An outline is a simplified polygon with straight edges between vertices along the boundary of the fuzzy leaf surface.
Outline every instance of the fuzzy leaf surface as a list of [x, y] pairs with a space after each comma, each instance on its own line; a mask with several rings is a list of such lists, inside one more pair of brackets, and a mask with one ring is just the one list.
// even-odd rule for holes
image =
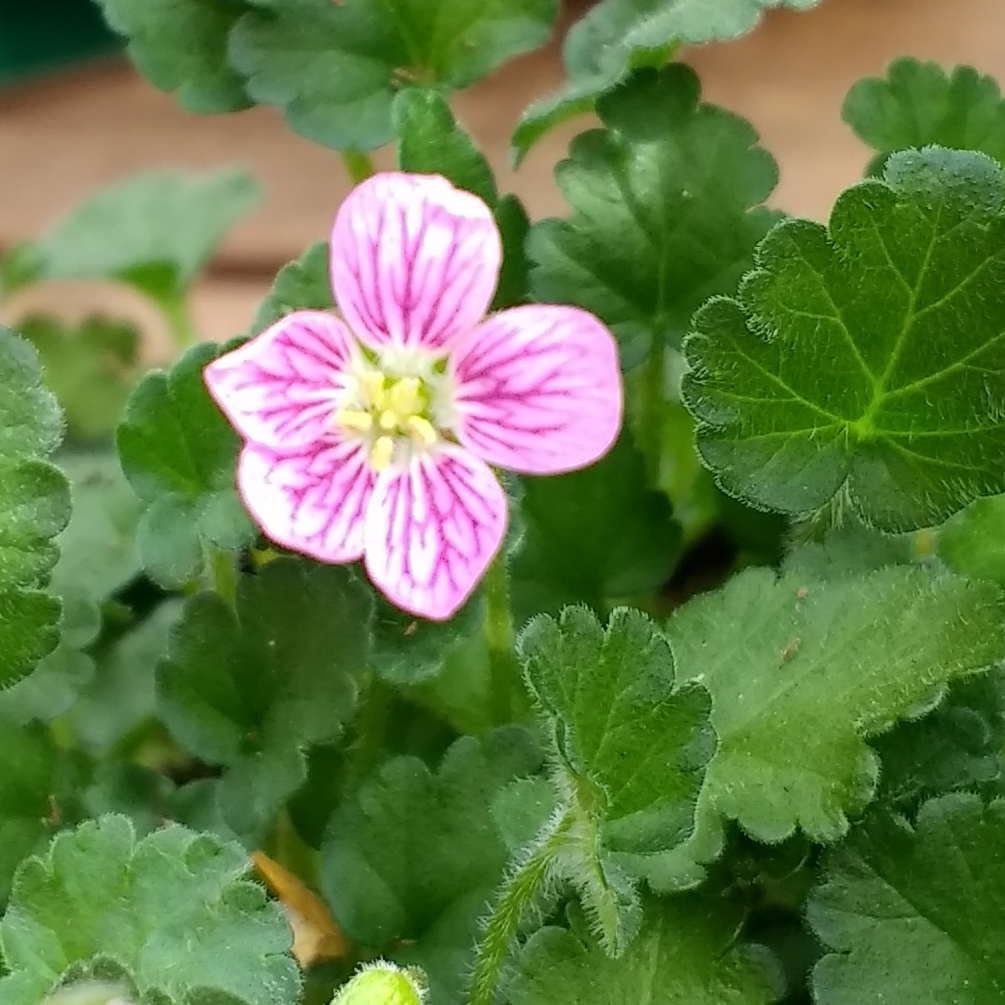
[[247, 78], [248, 92], [255, 100], [281, 107], [291, 128], [304, 137], [337, 149], [371, 149], [389, 141], [393, 136], [392, 103], [397, 91], [414, 84], [451, 90], [468, 86], [509, 58], [545, 42], [558, 9], [555, 0], [396, 0], [395, 4], [353, 3], [332, 4], [330, 0], [258, 0], [259, 9], [243, 15], [230, 37], [230, 60]]
[[695, 332], [685, 342], [684, 400], [697, 420], [697, 448], [722, 489], [756, 507], [803, 515], [828, 505], [849, 506], [867, 522], [887, 531], [907, 531], [941, 522], [975, 498], [1005, 490], [1005, 232], [1005, 174], [983, 154], [930, 148], [892, 155], [882, 181], [865, 181], [840, 195], [827, 227], [804, 220], [777, 224], [758, 248], [757, 269], [746, 277], [736, 299], [713, 300], [695, 315]]
[[696, 598], [677, 610], [666, 626], [681, 679], [699, 679], [713, 695], [712, 723], [719, 737], [719, 748], [708, 769], [698, 817], [707, 825], [710, 815], [737, 820], [744, 831], [759, 840], [776, 843], [800, 828], [815, 841], [830, 842], [846, 833], [850, 815], [861, 809], [876, 791], [878, 759], [865, 740], [884, 732], [927, 702], [947, 684], [987, 671], [1003, 654], [1000, 627], [1005, 603], [997, 588], [918, 567], [895, 566], [818, 583], [796, 570], [777, 576], [769, 569], [751, 569], [733, 578], [721, 590]]
[[435, 771], [416, 757], [392, 758], [364, 782], [356, 795], [337, 809], [330, 822], [321, 851], [321, 885], [340, 927], [354, 940], [390, 951], [398, 962], [419, 965], [429, 972], [436, 1001], [462, 1003], [464, 974], [470, 965], [478, 917], [483, 914], [509, 860], [509, 852], [495, 825], [491, 811], [493, 798], [515, 779], [539, 772], [542, 760], [541, 748], [529, 732], [513, 725], [487, 735], [482, 741], [466, 736], [454, 742]]
[[46, 461], [63, 436], [63, 419], [54, 396], [43, 387], [38, 355], [30, 345], [0, 325], [0, 687], [14, 682], [56, 647], [59, 638], [60, 602], [41, 590], [59, 556], [53, 540], [66, 525], [70, 515], [70, 496], [66, 480], [60, 471]]
[[183, 108], [196, 113], [218, 113], [240, 110], [249, 104], [243, 79], [227, 62], [226, 49], [229, 33], [240, 16], [250, 8], [241, 0], [97, 0], [110, 26], [129, 40], [128, 52], [137, 69], [162, 91], [174, 92]]
[[889, 155], [894, 151], [937, 144], [951, 149], [980, 151], [1005, 164], [1005, 105], [997, 81], [968, 66], [956, 66], [949, 75], [938, 64], [903, 57], [891, 63], [884, 78], [866, 78], [854, 83], [844, 102], [841, 115], [863, 142], [878, 152], [867, 169], [869, 174], [879, 175]]
[[649, 65], [661, 65], [679, 45], [731, 39], [747, 33], [755, 27], [765, 9], [779, 6], [800, 9], [813, 7], [819, 0], [602, 0], [567, 33], [563, 49], [563, 60], [569, 81], [558, 92], [533, 104], [524, 114], [514, 134], [513, 143], [518, 156], [522, 157], [534, 142], [551, 127], [575, 115], [592, 110], [595, 101], [625, 79], [633, 68]]
[[509, 1005], [637, 1005], [641, 1002], [658, 1002], [663, 1005], [769, 1005], [777, 1001], [777, 978], [764, 955], [736, 943], [736, 937], [743, 916], [734, 906], [691, 895], [646, 903], [646, 922], [623, 956], [613, 960], [589, 934], [549, 927], [534, 933], [517, 959], [516, 975], [508, 990]]
[[825, 882], [811, 894], [807, 916], [818, 937], [833, 951], [816, 965], [813, 975], [814, 998], [822, 1005], [997, 1005], [1005, 995], [1005, 956], [1001, 953], [1005, 932], [1005, 800], [985, 804], [972, 794], [953, 794], [929, 801], [922, 807], [913, 826], [902, 817], [873, 813], [824, 863]]
[[248, 860], [240, 847], [172, 825], [137, 840], [131, 824], [124, 816], [108, 816], [56, 837], [45, 857], [25, 860], [16, 875], [10, 904], [0, 924], [0, 945], [11, 975], [0, 981], [0, 996], [6, 1005], [36, 1005], [69, 970], [101, 959], [124, 969], [145, 1000], [172, 1005], [206, 1002], [251, 1005], [288, 1005], [299, 998], [300, 979], [290, 949], [290, 931], [277, 905], [269, 902], [262, 887], [247, 880]]
[[128, 481], [146, 507], [138, 531], [139, 554], [149, 575], [164, 586], [177, 587], [189, 582], [202, 571], [207, 546], [234, 551], [252, 542], [256, 532], [241, 503], [234, 481], [239, 439], [210, 397], [202, 379], [203, 368], [222, 351], [219, 346], [204, 344], [193, 347], [167, 371], [154, 371], [143, 378], [130, 397], [124, 420], [117, 431], [117, 446], [121, 465]]
[[176, 739], [190, 752], [208, 763], [228, 766], [220, 799], [225, 816], [237, 833], [253, 834], [306, 777], [305, 747], [337, 738], [355, 705], [358, 675], [367, 664], [373, 601], [367, 588], [347, 568], [281, 559], [269, 563], [258, 575], [242, 577], [238, 587], [236, 616], [217, 594], [205, 592], [191, 598], [171, 638], [168, 655], [157, 671], [157, 711]]
[[741, 277], [752, 265], [754, 247], [779, 216], [762, 205], [778, 181], [775, 160], [757, 144], [757, 135], [747, 122], [719, 108], [700, 102], [700, 81], [691, 69], [676, 63], [660, 71], [644, 70], [599, 102], [597, 110], [604, 127], [575, 137], [567, 157], [556, 168], [556, 181], [573, 212], [569, 220], [549, 219], [533, 225], [528, 247], [533, 295], [543, 302], [574, 303], [598, 315], [610, 326], [631, 361], [649, 345], [679, 347], [694, 312], [711, 295], [734, 292]]

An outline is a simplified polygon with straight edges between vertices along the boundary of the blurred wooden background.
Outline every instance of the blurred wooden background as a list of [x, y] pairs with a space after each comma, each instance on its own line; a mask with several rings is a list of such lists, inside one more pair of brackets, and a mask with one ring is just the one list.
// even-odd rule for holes
[[[196, 319], [205, 337], [224, 338], [244, 329], [277, 267], [326, 234], [332, 213], [349, 185], [337, 155], [291, 135], [273, 109], [259, 108], [229, 116], [201, 118], [179, 111], [172, 98], [158, 93], [119, 58], [0, 90], [0, 248], [37, 233], [95, 187], [158, 164], [203, 168], [239, 163], [249, 166], [267, 189], [264, 206], [231, 234], [196, 294]], [[791, 213], [824, 218], [836, 193], [859, 177], [868, 155], [840, 119], [840, 105], [849, 86], [861, 76], [882, 74], [889, 61], [901, 54], [933, 59], [947, 65], [967, 62], [1005, 82], [1005, 2], [996, 0], [825, 0], [811, 11], [773, 10], [754, 33], [738, 41], [705, 47], [684, 54], [702, 76], [705, 98], [750, 118], [781, 167], [781, 181], [772, 202]], [[558, 35], [548, 48], [515, 61], [456, 98], [455, 111], [499, 170], [501, 186], [522, 195], [534, 217], [564, 212], [550, 173], [572, 135], [590, 123], [581, 119], [555, 130], [536, 146], [517, 173], [509, 167], [508, 136], [523, 107], [557, 87], [562, 79]], [[147, 308], [129, 296], [102, 288], [43, 288], [4, 306], [0, 314], [6, 321], [34, 305], [73, 315], [98, 305], [147, 319]], [[150, 351], [161, 354], [164, 342], [154, 337]]]

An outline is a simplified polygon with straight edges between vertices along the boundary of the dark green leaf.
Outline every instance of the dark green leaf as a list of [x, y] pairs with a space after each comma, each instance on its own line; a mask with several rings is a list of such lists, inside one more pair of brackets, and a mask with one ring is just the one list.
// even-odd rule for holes
[[329, 251], [327, 242], [319, 242], [310, 246], [299, 259], [285, 265], [278, 273], [269, 293], [259, 308], [249, 334], [256, 335], [287, 314], [301, 309], [328, 310], [334, 305], [329, 278]]
[[971, 794], [953, 794], [924, 804], [914, 825], [899, 817], [876, 813], [852, 833], [846, 843], [825, 860], [825, 881], [811, 897], [807, 915], [820, 940], [833, 951], [818, 963], [813, 974], [814, 998], [821, 1005], [999, 1005], [1005, 995], [1005, 957], [1001, 951], [1005, 932], [1005, 800], [986, 805]]
[[701, 104], [698, 77], [687, 67], [673, 64], [660, 72], [644, 70], [599, 102], [598, 111], [605, 128], [580, 134], [556, 170], [557, 183], [574, 212], [570, 220], [546, 220], [533, 225], [528, 246], [533, 296], [544, 302], [574, 303], [598, 315], [609, 325], [633, 361], [649, 344], [679, 346], [694, 310], [713, 294], [732, 293], [752, 261], [754, 247], [778, 216], [760, 205], [776, 185], [778, 170], [772, 157], [757, 145], [757, 135], [747, 122], [714, 106]]
[[211, 399], [201, 377], [204, 367], [221, 352], [219, 346], [205, 344], [192, 347], [168, 372], [156, 371], [145, 376], [130, 397], [124, 421], [118, 430], [117, 445], [123, 472], [146, 507], [139, 528], [139, 552], [149, 576], [166, 586], [179, 586], [194, 579], [202, 571], [207, 546], [234, 551], [250, 543], [256, 533], [235, 488], [235, 471], [239, 439]]
[[868, 174], [880, 175], [890, 153], [907, 148], [918, 148], [934, 144], [953, 149], [981, 151], [1005, 164], [1005, 103], [995, 80], [968, 66], [957, 66], [949, 75], [935, 63], [903, 58], [890, 63], [886, 78], [864, 78], [853, 85], [844, 102], [842, 116], [860, 138], [879, 154], [869, 165]]
[[716, 299], [699, 311], [684, 350], [691, 369], [684, 379], [684, 399], [698, 420], [697, 447], [723, 489], [757, 507], [804, 515], [827, 505], [851, 509], [882, 530], [905, 531], [942, 521], [976, 497], [1005, 490], [1005, 335], [1005, 176], [985, 155], [930, 148], [891, 156], [883, 181], [865, 181], [838, 198], [828, 227], [802, 220], [780, 223], [759, 246], [757, 270], [744, 280], [737, 299]]
[[266, 9], [244, 15], [231, 35], [230, 59], [248, 79], [248, 91], [255, 100], [283, 107], [291, 129], [310, 139], [338, 149], [372, 149], [392, 139], [392, 104], [396, 92], [413, 83], [450, 89], [466, 87], [510, 57], [541, 45], [547, 38], [558, 7], [554, 0], [398, 0], [393, 4], [333, 3], [329, 0], [259, 0]]
[[172, 633], [168, 656], [157, 670], [157, 711], [178, 742], [202, 761], [229, 766], [220, 798], [226, 819], [238, 834], [255, 834], [306, 777], [305, 747], [337, 738], [355, 705], [358, 677], [369, 657], [372, 599], [369, 591], [348, 568], [281, 559], [270, 563], [257, 575], [242, 577], [238, 590], [236, 616], [216, 594], [202, 592], [188, 601], [182, 621]]
[[159, 89], [176, 93], [179, 103], [190, 111], [204, 113], [235, 111], [248, 105], [243, 79], [227, 64], [226, 53], [227, 38], [232, 27], [249, 6], [241, 0], [97, 0], [112, 28], [129, 39], [129, 54], [139, 70]]
[[176, 826], [161, 829], [138, 841], [128, 819], [112, 815], [56, 837], [46, 857], [29, 859], [18, 870], [9, 907], [0, 925], [0, 944], [11, 975], [0, 982], [0, 996], [6, 1005], [37, 1005], [68, 969], [104, 957], [124, 967], [145, 1001], [174, 1005], [213, 1003], [232, 1005], [288, 1005], [299, 998], [300, 977], [290, 953], [290, 930], [278, 906], [269, 902], [263, 889], [245, 878], [250, 863], [241, 848]]

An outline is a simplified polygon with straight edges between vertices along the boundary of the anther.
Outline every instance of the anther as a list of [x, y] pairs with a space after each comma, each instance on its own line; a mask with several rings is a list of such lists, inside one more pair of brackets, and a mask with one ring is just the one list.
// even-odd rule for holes
[[349, 409], [340, 409], [335, 412], [334, 421], [336, 425], [349, 430], [362, 433], [369, 432], [373, 424], [372, 416], [367, 412]]
[[397, 413], [405, 415], [414, 413], [420, 410], [421, 406], [419, 391], [421, 385], [419, 379], [415, 377], [406, 377], [397, 381], [390, 389], [388, 393], [389, 404]]
[[378, 424], [381, 429], [387, 432], [392, 432], [398, 428], [399, 422], [399, 415], [396, 410], [388, 409], [381, 412], [378, 418]]
[[385, 470], [389, 465], [391, 461], [394, 449], [394, 440], [389, 436], [380, 436], [374, 442], [370, 450], [369, 457], [369, 462], [371, 469], [377, 472]]
[[434, 427], [429, 421], [419, 415], [411, 415], [402, 424], [404, 429], [418, 445], [425, 447], [431, 446], [437, 442], [438, 436]]
[[384, 406], [386, 396], [384, 375], [376, 371], [366, 371], [359, 378], [366, 404], [371, 408], [379, 409]]

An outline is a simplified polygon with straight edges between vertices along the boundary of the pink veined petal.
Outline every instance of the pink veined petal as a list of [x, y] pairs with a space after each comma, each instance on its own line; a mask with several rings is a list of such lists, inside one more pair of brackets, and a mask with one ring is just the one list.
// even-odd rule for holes
[[212, 397], [240, 434], [250, 441], [281, 450], [295, 450], [320, 441], [331, 429], [331, 419], [339, 391], [344, 388], [345, 375], [354, 350], [350, 333], [342, 322], [322, 312], [299, 311], [284, 318], [237, 349], [214, 360], [204, 369], [204, 380]]
[[330, 253], [332, 287], [339, 310], [358, 338], [374, 348], [393, 344], [438, 350], [477, 324], [485, 314], [494, 292], [501, 263], [501, 240], [491, 212], [478, 197], [455, 188], [443, 177], [389, 172], [372, 176], [354, 189], [340, 207], [334, 223]]
[[266, 536], [278, 545], [328, 563], [343, 563], [356, 560], [362, 556], [364, 519], [373, 488], [373, 474], [366, 461], [366, 448], [358, 442], [346, 440], [322, 445], [298, 454], [281, 454], [254, 444], [247, 445], [241, 453], [238, 466], [238, 486], [246, 508]]
[[433, 454], [418, 455], [407, 468], [389, 469], [378, 476], [364, 523], [365, 565], [374, 584], [398, 607], [429, 620], [446, 620], [464, 604], [501, 545], [507, 521], [507, 502], [495, 474], [481, 461], [456, 445], [446, 445]]
[[486, 320], [458, 343], [449, 360], [455, 385], [456, 432], [459, 441], [491, 465], [526, 474], [557, 474], [588, 466], [606, 453], [616, 440], [622, 421], [623, 396], [616, 345], [610, 333], [595, 316], [574, 307], [551, 305], [526, 305], [503, 311]]

